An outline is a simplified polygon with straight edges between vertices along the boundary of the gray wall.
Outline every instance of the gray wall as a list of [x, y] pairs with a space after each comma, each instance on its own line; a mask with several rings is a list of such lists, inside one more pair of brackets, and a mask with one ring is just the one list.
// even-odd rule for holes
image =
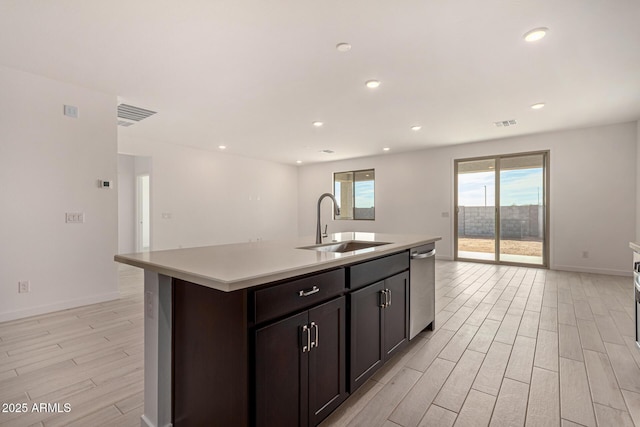
[[[501, 238], [522, 239], [537, 239], [542, 238], [544, 233], [543, 224], [543, 218], [544, 212], [542, 206], [534, 205], [527, 205], [523, 206], [509, 206], [501, 207], [500, 228]], [[495, 207], [473, 206], [460, 206], [458, 217], [458, 233], [460, 237], [489, 237], [495, 235]]]

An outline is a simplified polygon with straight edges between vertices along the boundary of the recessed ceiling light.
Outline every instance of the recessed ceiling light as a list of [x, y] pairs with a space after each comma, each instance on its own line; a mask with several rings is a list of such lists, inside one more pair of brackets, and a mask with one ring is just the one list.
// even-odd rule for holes
[[369, 80], [365, 83], [368, 88], [377, 88], [380, 86], [381, 82], [377, 80]]
[[545, 103], [537, 103], [530, 106], [531, 109], [537, 110], [541, 109], [545, 107]]
[[312, 122], [313, 126], [316, 127], [321, 127], [325, 124], [323, 122], [319, 121], [316, 121]]
[[342, 42], [343, 43], [339, 43], [336, 45], [336, 49], [340, 52], [346, 52], [350, 51], [352, 46], [348, 43]]
[[388, 151], [391, 149], [389, 147], [385, 147], [384, 146], [383, 151]]
[[539, 40], [543, 38], [549, 30], [548, 28], [544, 27], [540, 27], [531, 30], [524, 34], [523, 38], [524, 36], [525, 41], [530, 42], [534, 42]]
[[297, 165], [298, 164], [301, 164], [303, 162], [300, 160], [296, 160]]
[[224, 145], [220, 145], [217, 147], [221, 150], [225, 150], [227, 147]]
[[415, 125], [410, 128], [412, 129], [410, 130], [417, 131], [421, 130], [422, 126], [418, 125]]

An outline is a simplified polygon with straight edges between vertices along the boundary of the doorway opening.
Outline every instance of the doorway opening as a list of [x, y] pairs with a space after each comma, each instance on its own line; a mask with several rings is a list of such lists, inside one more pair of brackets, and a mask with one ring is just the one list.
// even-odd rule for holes
[[456, 260], [463, 260], [522, 265], [548, 267], [548, 220], [549, 170], [548, 165], [549, 151], [455, 160], [455, 199], [454, 256]]

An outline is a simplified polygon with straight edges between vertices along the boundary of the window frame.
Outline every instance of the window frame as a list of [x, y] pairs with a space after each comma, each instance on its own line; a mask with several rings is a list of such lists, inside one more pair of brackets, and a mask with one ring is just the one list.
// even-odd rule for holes
[[[376, 177], [375, 168], [367, 168], [365, 169], [351, 170], [336, 172], [333, 173], [333, 190], [332, 192], [338, 201], [341, 211], [341, 215], [342, 217], [343, 207], [341, 202], [336, 195], [336, 176], [344, 174], [352, 174], [352, 179], [351, 183], [352, 187], [352, 194], [353, 194], [351, 206], [351, 218], [344, 218], [338, 217], [333, 213], [333, 220], [371, 221], [375, 221], [375, 217], [376, 205], [375, 201], [376, 197], [376, 190], [375, 179]], [[367, 173], [369, 171], [372, 175], [373, 195], [372, 218], [362, 218], [356, 217], [356, 195], [355, 186], [356, 182], [366, 182], [364, 181], [355, 181], [356, 174], [361, 173]]]

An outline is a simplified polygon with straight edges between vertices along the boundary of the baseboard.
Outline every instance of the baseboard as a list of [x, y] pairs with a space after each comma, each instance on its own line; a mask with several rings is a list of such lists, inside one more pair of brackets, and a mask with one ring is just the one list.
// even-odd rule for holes
[[[145, 416], [147, 415], [142, 415], [141, 418], [141, 427], [157, 427]], [[165, 427], [172, 427], [172, 424], [170, 423], [164, 426]]]
[[629, 270], [608, 269], [604, 268], [592, 268], [580, 266], [554, 265], [552, 265], [551, 268], [553, 270], [576, 272], [597, 274], [608, 275], [625, 276], [630, 277], [632, 276], [631, 265]]
[[97, 295], [78, 299], [70, 300], [49, 304], [8, 312], [0, 313], [0, 322], [4, 322], [38, 315], [47, 314], [54, 312], [83, 306], [87, 305], [100, 303], [108, 301], [115, 300], [120, 298], [120, 292], [112, 292], [110, 293]]

